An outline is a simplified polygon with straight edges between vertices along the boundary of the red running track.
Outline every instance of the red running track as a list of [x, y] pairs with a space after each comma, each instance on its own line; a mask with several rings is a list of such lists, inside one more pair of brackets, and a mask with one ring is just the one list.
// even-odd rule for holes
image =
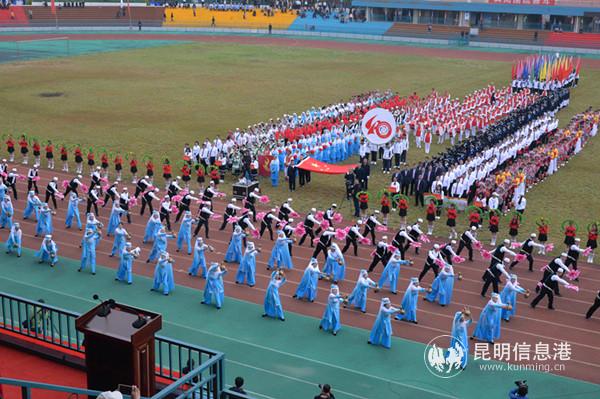
[[[593, 300], [600, 285], [600, 268], [582, 262], [579, 267], [582, 272], [579, 294], [563, 288], [563, 296], [555, 299], [556, 310], [547, 310], [543, 301], [535, 310], [529, 307], [529, 299], [519, 296], [516, 316], [508, 323], [503, 322], [500, 342], [527, 343], [533, 346], [539, 342], [550, 344], [569, 341], [572, 351], [571, 359], [560, 374], [592, 382], [599, 383], [600, 361], [598, 315], [587, 321], [583, 315]], [[481, 276], [488, 263], [476, 255], [476, 262], [466, 262], [455, 267], [464, 277], [455, 284], [452, 303], [447, 308], [420, 300], [418, 313], [419, 325], [395, 321], [395, 336], [425, 343], [437, 336], [449, 333], [454, 313], [467, 305], [472, 309], [475, 322], [487, 300], [479, 295], [482, 285]], [[329, 282], [320, 282], [317, 299], [313, 304], [291, 298], [313, 253], [307, 241], [302, 248], [294, 245], [293, 254], [295, 269], [286, 273], [289, 282], [281, 288], [281, 300], [285, 310], [317, 318], [321, 317], [329, 290]], [[418, 275], [424, 262], [426, 250], [422, 247], [420, 255], [410, 254], [408, 258], [414, 260], [415, 264], [403, 268], [398, 284], [400, 292], [397, 297], [384, 290], [378, 293], [370, 292], [366, 315], [351, 309], [342, 310], [342, 324], [368, 329], [372, 326], [381, 298], [390, 295], [394, 303], [399, 304], [410, 277]], [[235, 270], [231, 270], [225, 277], [225, 291], [227, 296], [258, 304], [262, 304], [270, 273], [265, 268], [273, 244], [266, 234], [263, 239], [253, 240], [263, 251], [257, 257], [256, 286], [252, 288], [234, 284]], [[66, 230], [64, 225], [67, 203], [61, 201], [53, 222], [55, 230], [54, 237], [59, 247], [59, 256], [78, 259], [81, 253], [78, 246], [83, 234], [76, 229]], [[140, 246], [143, 250], [139, 260], [134, 263], [134, 274], [152, 277], [154, 266], [144, 263], [151, 247], [141, 242], [148, 215], [141, 217], [137, 207], [132, 209], [132, 224], [126, 225], [134, 246]], [[347, 279], [339, 284], [341, 292], [348, 294], [353, 288], [360, 269], [368, 268], [372, 247], [360, 246], [358, 258], [346, 253]], [[175, 284], [201, 289], [205, 283], [199, 278], [186, 275], [193, 257], [176, 251], [172, 240], [169, 245], [174, 262]], [[34, 238], [35, 222], [21, 220], [26, 198], [26, 182], [18, 182], [19, 201], [14, 201], [16, 221], [21, 222], [23, 230], [23, 246], [38, 250], [42, 238]], [[210, 244], [215, 247], [215, 252], [207, 254], [207, 261], [222, 261], [232, 230], [217, 231], [221, 221], [211, 221]], [[517, 266], [514, 272], [519, 273], [521, 284], [533, 292], [542, 272], [537, 271], [549, 259], [536, 256], [535, 273], [527, 272], [524, 263]], [[114, 269], [118, 268], [118, 259], [109, 257], [113, 239], [104, 237], [97, 249], [97, 263]], [[39, 187], [42, 194], [50, 176], [58, 176], [60, 181], [73, 177], [62, 172], [42, 170]], [[100, 210], [100, 220], [107, 225], [110, 209], [110, 205]], [[216, 200], [215, 211], [221, 215], [227, 200]], [[380, 264], [371, 276], [376, 282], [382, 269]], [[423, 282], [426, 287], [432, 283], [433, 274], [428, 274]], [[28, 167], [18, 165], [19, 173], [26, 175]], [[7, 231], [0, 231], [0, 239], [6, 240]], [[81, 278], [96, 278], [85, 272]], [[85, 214], [85, 208], [81, 207], [81, 214]], [[230, 265], [230, 269], [236, 269], [237, 265]], [[321, 254], [320, 263], [325, 262]]]

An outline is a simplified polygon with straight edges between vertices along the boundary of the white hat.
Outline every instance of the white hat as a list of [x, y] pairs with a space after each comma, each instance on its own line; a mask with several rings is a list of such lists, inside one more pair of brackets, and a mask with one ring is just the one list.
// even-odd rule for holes
[[565, 252], [564, 252], [559, 256], [564, 257], [568, 257], [568, 254]]
[[503, 242], [505, 245], [510, 245], [510, 240], [508, 239], [504, 239]]
[[47, 235], [46, 234], [45, 239], [51, 239], [52, 237], [52, 235]]
[[329, 227], [328, 226], [327, 231], [331, 231], [329, 232], [334, 231], [334, 228], [333, 227]]
[[295, 219], [291, 218], [289, 219], [289, 223], [291, 223], [295, 221], [293, 220]]
[[579, 242], [582, 240], [579, 238], [575, 238], [575, 242]]
[[537, 236], [537, 234], [535, 233], [531, 233], [530, 236], [532, 238], [536, 238]]
[[287, 201], [287, 202], [291, 202], [294, 200], [292, 198], [288, 198]]
[[77, 177], [78, 179], [82, 179], [82, 175], [80, 174], [78, 174]]
[[256, 189], [255, 187], [253, 191], [255, 192], [259, 192], [259, 188], [257, 187]]
[[232, 198], [231, 201], [231, 203], [236, 203], [237, 201], [237, 199], [236, 198]]
[[510, 259], [506, 257], [503, 259], [504, 264], [505, 263], [510, 263]]
[[378, 214], [381, 212], [379, 210], [375, 210], [374, 213], [374, 214]]
[[386, 240], [389, 238], [386, 236], [382, 236], [382, 240]]
[[362, 220], [357, 220], [356, 223], [358, 225], [362, 225], [363, 224]]
[[417, 223], [423, 223], [423, 219], [419, 218], [417, 219]]
[[450, 244], [454, 245], [458, 242], [456, 240], [452, 240], [451, 239]]
[[439, 244], [434, 244], [433, 248], [436, 250], [439, 250], [440, 248]]
[[96, 398], [99, 399], [123, 399], [123, 396], [121, 392], [117, 391], [105, 391], [107, 392], [103, 392]]
[[17, 169], [16, 168], [12, 168], [12, 172], [17, 172]]
[[472, 226], [471, 229], [473, 231], [477, 230], [477, 226]]
[[386, 297], [387, 298], [382, 298], [382, 304], [389, 304], [391, 303], [390, 299]]
[[58, 177], [54, 176], [56, 177], [53, 177], [53, 181], [58, 181]]
[[97, 165], [96, 170], [101, 170], [101, 168], [102, 167], [98, 166]]
[[336, 208], [337, 208], [337, 204], [333, 203], [331, 206], [331, 207]]
[[311, 208], [311, 212], [316, 212], [316, 208]]

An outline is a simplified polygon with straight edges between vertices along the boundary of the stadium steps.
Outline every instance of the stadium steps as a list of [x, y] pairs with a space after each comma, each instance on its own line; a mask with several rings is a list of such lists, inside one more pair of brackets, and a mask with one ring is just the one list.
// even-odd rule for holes
[[[522, 30], [502, 28], [484, 28], [479, 30], [479, 36], [471, 36], [470, 40], [475, 41], [492, 42], [509, 43], [511, 44], [544, 45], [549, 32], [541, 30], [538, 31], [534, 30]], [[533, 39], [535, 32], [538, 32], [538, 36], [537, 41]]]
[[583, 48], [600, 49], [600, 34], [596, 33], [586, 33], [564, 32], [560, 33], [556, 32], [550, 32], [545, 40], [545, 44], [550, 46], [565, 47], [576, 47]]
[[453, 39], [460, 37], [460, 33], [463, 32], [468, 33], [469, 29], [468, 27], [464, 27], [449, 25], [431, 25], [432, 29], [430, 33], [428, 30], [428, 24], [399, 23], [394, 23], [390, 29], [384, 34], [387, 36], [403, 36], [423, 38], [442, 39]]
[[[0, 10], [0, 24], [15, 24], [22, 25], [28, 23], [28, 19], [25, 11], [23, 6], [12, 6], [8, 9], [4, 9]], [[11, 19], [11, 10], [14, 15], [14, 19]]]
[[[252, 11], [246, 11], [245, 16], [243, 11], [220, 11], [197, 7], [195, 17], [192, 8], [168, 8], [164, 11], [166, 15], [165, 26], [195, 27], [210, 27], [214, 16], [216, 27], [223, 28], [267, 29], [270, 23], [274, 29], [288, 29], [297, 17], [295, 13], [291, 11], [286, 13], [279, 12], [275, 12], [274, 16], [266, 16], [258, 8], [254, 17]], [[173, 21], [171, 21], [171, 13], [173, 16]]]
[[[96, 6], [76, 7], [56, 7], [56, 16], [51, 12], [51, 7], [37, 6], [29, 6], [25, 9], [31, 9], [34, 17], [29, 21], [31, 25], [54, 25], [57, 19], [60, 26], [112, 25], [129, 25], [130, 21], [127, 8], [122, 9], [118, 6], [114, 6], [100, 7]], [[162, 25], [163, 13], [162, 7], [131, 7], [131, 21], [136, 26], [140, 19], [145, 26], [158, 26]]]

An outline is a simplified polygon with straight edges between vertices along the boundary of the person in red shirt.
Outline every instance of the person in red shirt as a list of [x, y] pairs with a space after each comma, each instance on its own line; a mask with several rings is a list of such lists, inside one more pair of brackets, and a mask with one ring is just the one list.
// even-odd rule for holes
[[195, 165], [196, 173], [196, 177], [198, 185], [200, 189], [200, 190], [204, 190], [205, 178], [205, 170], [203, 165], [201, 164], [197, 164]]
[[116, 174], [116, 179], [117, 181], [121, 181], [122, 177], [123, 159], [121, 155], [117, 152], [116, 157], [115, 155], [114, 163]]
[[189, 182], [191, 179], [191, 170], [187, 162], [186, 162], [181, 169], [182, 177], [182, 181], [183, 179], [186, 188], [189, 188]]
[[211, 165], [210, 177], [216, 188], [220, 181], [220, 176], [219, 171], [217, 167], [213, 165], [212, 167]]
[[567, 225], [564, 229], [564, 234], [565, 236], [564, 243], [567, 247], [567, 251], [575, 242], [575, 240], [577, 229], [574, 222], [572, 221], [567, 221]]
[[368, 207], [369, 195], [366, 191], [362, 191], [356, 194], [359, 202], [359, 207], [361, 211], [361, 215], [363, 219], [366, 219], [367, 215]]
[[544, 218], [540, 218], [540, 220], [536, 222], [538, 233], [538, 240], [542, 245], [543, 243], [544, 247], [543, 248], [539, 248], [538, 254], [540, 254], [545, 255], [545, 245], [548, 240], [549, 228], [549, 227], [545, 219]]
[[169, 159], [165, 159], [165, 160], [162, 167], [163, 173], [163, 179], [164, 179], [167, 186], [170, 184], [172, 177], [172, 170]]
[[388, 216], [390, 212], [390, 207], [391, 203], [388, 192], [384, 192], [380, 202], [381, 204], [381, 213], [383, 216], [383, 223], [386, 227], [388, 223]]
[[83, 170], [83, 157], [82, 152], [79, 146], [76, 146], [75, 151], [74, 149], [74, 154], [76, 165], [76, 173], [78, 174], [82, 174]]
[[587, 263], [593, 263], [594, 253], [595, 249], [597, 248], [598, 230], [598, 226], [596, 222], [592, 222], [588, 227], [588, 239], [586, 245], [587, 248], [591, 248], [591, 252], [589, 254], [587, 258]]
[[12, 137], [13, 136], [9, 136], [6, 141], [7, 151], [9, 155], [9, 162], [14, 162], [15, 143]]
[[95, 155], [92, 148], [90, 148], [87, 154], [87, 162], [89, 169], [90, 173], [94, 172], [95, 160]]
[[132, 176], [132, 184], [137, 184], [137, 175], [138, 169], [137, 164], [137, 160], [133, 154], [131, 154], [131, 158], [129, 162], [130, 170], [130, 172]]
[[154, 171], [154, 165], [152, 161], [152, 159], [148, 159], [145, 164], [146, 170], [146, 175], [151, 179], [153, 179]]
[[481, 222], [481, 218], [480, 214], [476, 209], [469, 214], [470, 227], [475, 227], [479, 228]]
[[46, 157], [47, 163], [49, 169], [53, 170], [55, 165], [54, 162], [54, 147], [51, 141], [49, 140], [46, 145], [45, 148]]
[[398, 200], [398, 205], [400, 220], [400, 227], [403, 228], [406, 226], [406, 221], [407, 213], [409, 205], [407, 200], [405, 197], [401, 197], [399, 201]]
[[497, 234], [499, 230], [499, 218], [497, 212], [493, 210], [491, 210], [489, 214], [489, 230], [491, 234], [491, 240], [490, 245], [495, 246], [497, 238]]
[[60, 157], [62, 164], [62, 171], [67, 172], [69, 171], [68, 162], [68, 151], [65, 145], [62, 145], [60, 149]]
[[456, 229], [456, 225], [457, 211], [455, 205], [451, 203], [447, 211], [447, 220], [446, 225], [450, 228], [450, 232], [449, 239], [454, 239], [458, 238], [458, 235]]
[[428, 225], [428, 230], [427, 235], [432, 235], [433, 233], [434, 225], [436, 218], [437, 208], [436, 203], [434, 199], [431, 199], [426, 209], [426, 218]]
[[32, 145], [32, 147], [34, 158], [34, 165], [38, 165], [39, 166], [41, 164], [40, 159], [41, 151], [41, 147], [39, 143], [35, 138]]
[[101, 161], [100, 159], [101, 164], [102, 174], [103, 176], [108, 178], [109, 160], [108, 154], [104, 151], [101, 156]]
[[515, 214], [512, 218], [509, 223], [509, 235], [511, 238], [511, 242], [516, 242], [518, 234], [518, 230], [520, 225], [520, 218], [519, 214]]
[[22, 135], [19, 141], [20, 150], [22, 157], [22, 164], [27, 164], [28, 162], [29, 143], [25, 136], [26, 135]]

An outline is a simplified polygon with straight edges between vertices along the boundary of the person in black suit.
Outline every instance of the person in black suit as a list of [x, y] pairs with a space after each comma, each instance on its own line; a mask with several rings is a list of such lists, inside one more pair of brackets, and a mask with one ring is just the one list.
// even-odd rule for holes
[[296, 187], [296, 179], [297, 169], [295, 165], [294, 166], [293, 161], [290, 161], [287, 168], [287, 173], [289, 188], [290, 191], [295, 191]]
[[427, 181], [422, 177], [424, 176], [419, 176], [415, 184], [415, 206], [421, 205], [419, 206], [423, 207], [424, 205], [424, 194], [428, 189], [428, 185]]
[[362, 164], [358, 170], [357, 174], [362, 190], [368, 190], [368, 181], [370, 174], [370, 166], [367, 159], [363, 159], [363, 160]]
[[586, 319], [590, 319], [595, 311], [599, 308], [600, 308], [600, 291], [599, 291], [596, 297], [594, 302], [587, 312], [586, 315]]

